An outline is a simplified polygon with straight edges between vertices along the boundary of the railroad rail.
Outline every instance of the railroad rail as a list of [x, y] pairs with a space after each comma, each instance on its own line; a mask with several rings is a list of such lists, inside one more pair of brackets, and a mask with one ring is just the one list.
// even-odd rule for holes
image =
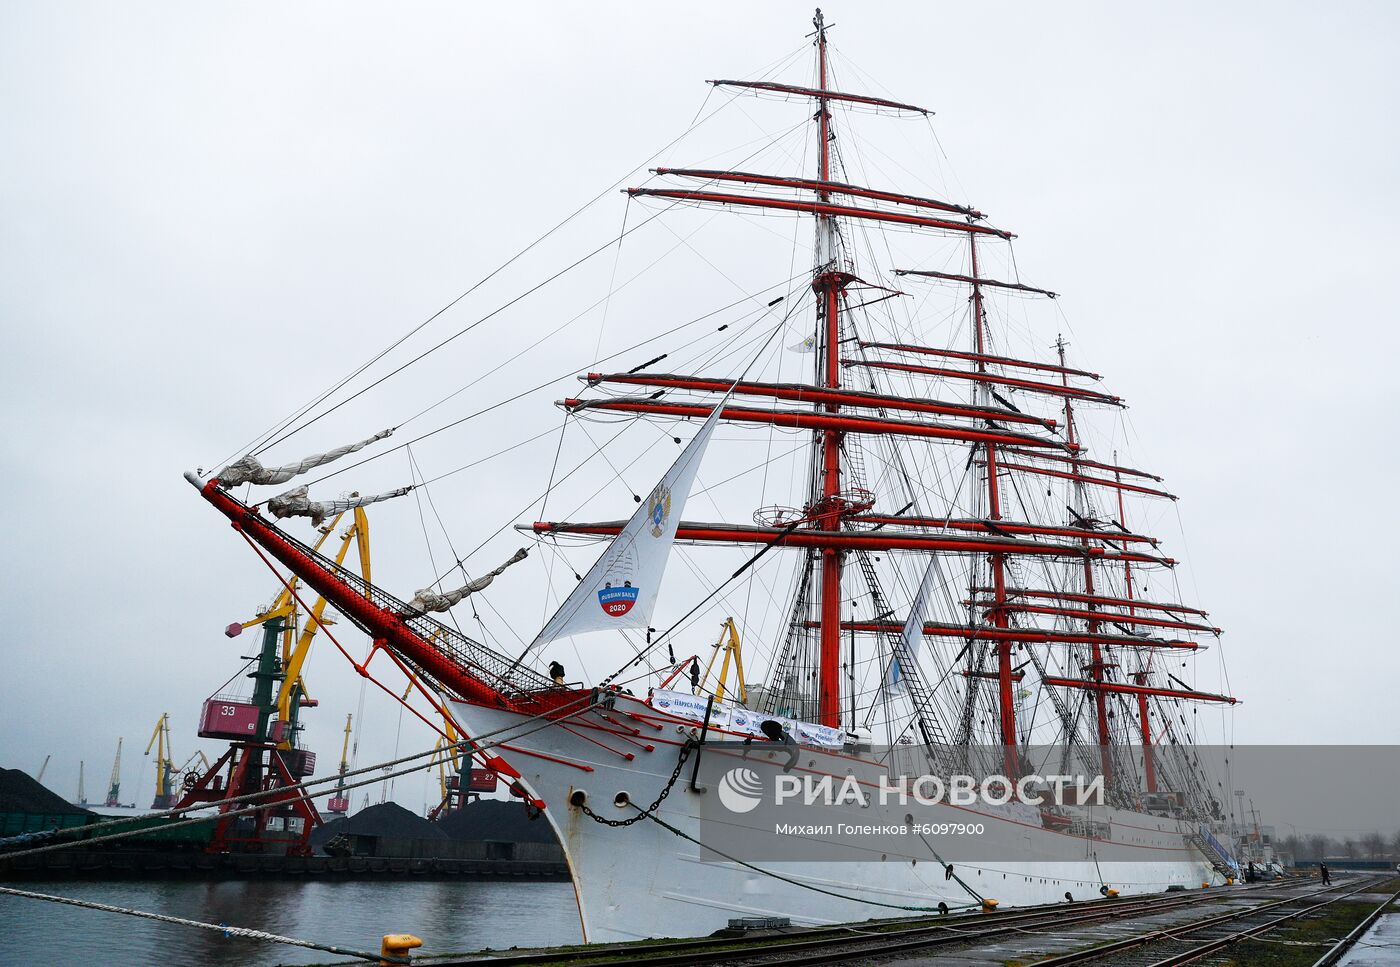
[[1331, 967], [1339, 962], [1346, 953], [1355, 946], [1387, 909], [1400, 900], [1400, 888], [1381, 903], [1349, 933], [1317, 960], [1312, 967]]
[[[1140, 963], [1144, 967], [1177, 967], [1192, 963], [1237, 943], [1265, 935], [1292, 921], [1361, 892], [1372, 889], [1389, 877], [1369, 879], [1357, 886], [1339, 893], [1347, 884], [1341, 884], [1235, 911], [1197, 922], [1153, 930], [1117, 941], [1034, 961], [1032, 967], [1061, 967], [1107, 961], [1117, 967]], [[1330, 894], [1336, 895], [1269, 919], [1240, 925], [1239, 921], [1255, 920], [1278, 908]], [[1177, 950], [1160, 959], [1154, 954], [1142, 957], [1143, 949], [1172, 944], [1187, 944], [1186, 949]], [[1181, 939], [1202, 932], [1211, 935], [1195, 940]]]
[[1205, 904], [1227, 901], [1274, 885], [1257, 884], [1250, 886], [1074, 902], [1024, 908], [1011, 912], [950, 914], [942, 916], [883, 919], [863, 923], [806, 929], [792, 934], [790, 939], [772, 935], [761, 938], [713, 937], [653, 943], [592, 946], [434, 961], [440, 967], [464, 967], [488, 964], [509, 967], [565, 962], [573, 963], [644, 964], [662, 967], [743, 962], [795, 965], [831, 964], [985, 942], [1037, 929], [1072, 926], [1144, 916]]

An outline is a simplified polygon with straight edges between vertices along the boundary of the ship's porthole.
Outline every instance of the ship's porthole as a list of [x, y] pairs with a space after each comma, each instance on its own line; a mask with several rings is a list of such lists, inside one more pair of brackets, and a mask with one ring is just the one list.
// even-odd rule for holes
[[628, 806], [631, 802], [629, 793], [625, 790], [621, 790], [616, 793], [613, 802], [615, 807], [621, 808]]

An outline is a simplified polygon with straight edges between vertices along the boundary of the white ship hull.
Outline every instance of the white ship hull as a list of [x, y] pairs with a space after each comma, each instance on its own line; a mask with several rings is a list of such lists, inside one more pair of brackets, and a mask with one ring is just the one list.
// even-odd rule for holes
[[[1125, 895], [1222, 882], [1208, 860], [1185, 842], [1195, 826], [1175, 819], [1109, 808], [1094, 809], [1094, 818], [1111, 829], [1108, 839], [1072, 838], [1074, 852], [1067, 852], [1067, 835], [1026, 821], [1026, 812], [986, 810], [974, 817], [1009, 860], [954, 864], [959, 877], [971, 890], [948, 878], [924, 841], [910, 836], [906, 852], [872, 855], [869, 860], [820, 862], [754, 863], [761, 871], [730, 862], [702, 860], [700, 846], [647, 819], [622, 828], [599, 823], [569, 803], [573, 791], [584, 790], [589, 808], [608, 820], [635, 817], [637, 808], [613, 804], [619, 791], [645, 808], [669, 782], [687, 735], [696, 728], [632, 698], [618, 697], [616, 711], [591, 710], [560, 725], [485, 706], [453, 703], [454, 714], [470, 736], [504, 732], [506, 746], [492, 749], [520, 773], [525, 790], [546, 804], [543, 817], [555, 830], [570, 865], [585, 941], [598, 942], [707, 935], [734, 917], [779, 916], [807, 926], [911, 915], [946, 903], [954, 909], [975, 903], [973, 892], [1005, 906], [1060, 902], [1068, 891], [1076, 900], [1096, 898], [1105, 885]], [[689, 789], [690, 762], [656, 815], [688, 836], [699, 838], [701, 794]], [[919, 823], [971, 822], [966, 807], [909, 804], [867, 808], [852, 820], [899, 823], [911, 813]], [[797, 770], [841, 776], [851, 771], [851, 756], [804, 747]], [[863, 778], [876, 776], [874, 762], [857, 763]], [[736, 751], [706, 748], [705, 756], [739, 756]]]

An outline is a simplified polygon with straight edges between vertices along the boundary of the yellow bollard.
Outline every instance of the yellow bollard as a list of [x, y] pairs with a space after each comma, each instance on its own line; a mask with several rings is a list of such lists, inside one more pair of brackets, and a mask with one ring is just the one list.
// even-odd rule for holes
[[981, 907], [984, 912], [995, 912], [1000, 903], [997, 899], [985, 898], [981, 902]]
[[[411, 934], [391, 934], [382, 936], [381, 956], [386, 958], [391, 957], [407, 959], [411, 950], [422, 946], [423, 940]], [[380, 961], [380, 965], [388, 965], [392, 962], [386, 959]]]

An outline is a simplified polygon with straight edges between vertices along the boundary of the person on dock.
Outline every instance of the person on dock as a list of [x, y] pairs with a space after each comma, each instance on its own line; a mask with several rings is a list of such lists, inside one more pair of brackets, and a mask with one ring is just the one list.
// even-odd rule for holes
[[1319, 867], [1322, 885], [1331, 885], [1330, 872], [1325, 862], [1319, 864]]

